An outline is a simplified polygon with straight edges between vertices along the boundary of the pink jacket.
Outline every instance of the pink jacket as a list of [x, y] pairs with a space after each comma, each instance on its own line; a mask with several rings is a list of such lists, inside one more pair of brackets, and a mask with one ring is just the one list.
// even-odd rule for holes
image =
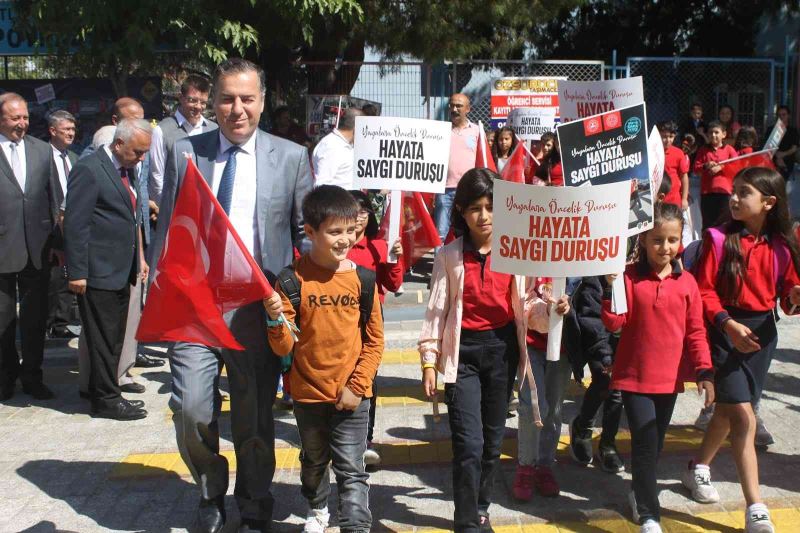
[[[435, 258], [431, 281], [431, 291], [423, 325], [418, 344], [422, 364], [435, 364], [437, 370], [443, 374], [445, 383], [452, 383], [456, 381], [459, 357], [460, 336], [462, 319], [464, 275], [462, 238], [458, 238], [442, 248]], [[521, 276], [514, 276], [512, 284], [512, 306], [514, 311], [520, 355], [519, 359], [518, 376], [526, 376], [528, 363], [526, 337], [528, 327], [542, 333], [548, 332], [549, 320], [547, 312], [547, 305], [535, 292], [532, 279]], [[533, 400], [535, 419], [539, 421], [537, 398], [535, 384], [531, 383], [531, 396]]]

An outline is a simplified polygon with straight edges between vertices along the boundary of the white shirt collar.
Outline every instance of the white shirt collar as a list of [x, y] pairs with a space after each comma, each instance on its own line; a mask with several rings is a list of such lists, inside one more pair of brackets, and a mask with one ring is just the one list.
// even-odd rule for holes
[[[177, 109], [174, 116], [179, 127], [183, 128], [184, 124], [188, 122], [188, 119], [183, 115], [179, 109]], [[201, 119], [196, 126], [189, 124], [192, 128], [196, 128], [201, 127], [206, 124], [205, 123], [206, 118], [201, 116]]]
[[331, 132], [340, 139], [346, 144], [351, 147], [352, 147], [352, 143], [346, 139], [338, 128], [336, 128]]
[[[9, 139], [5, 136], [6, 135], [0, 134], [0, 135], [0, 144], [10, 143], [14, 143], [15, 142]], [[22, 145], [23, 147], [24, 137], [17, 143], [16, 144], [21, 147]]]
[[58, 148], [51, 144], [54, 154], [55, 154], [60, 157], [62, 155], [66, 155], [68, 154], [68, 150], [60, 151]]
[[112, 162], [112, 163], [117, 170], [121, 172], [121, 170], [123, 166], [117, 159], [113, 153], [110, 149], [110, 145], [103, 145], [103, 149], [107, 152], [106, 153], [110, 158]]
[[[255, 154], [256, 129], [248, 140], [237, 146], [244, 152], [251, 155]], [[223, 134], [220, 127], [219, 135], [220, 141], [218, 155], [226, 152], [231, 147], [235, 145], [227, 139]]]

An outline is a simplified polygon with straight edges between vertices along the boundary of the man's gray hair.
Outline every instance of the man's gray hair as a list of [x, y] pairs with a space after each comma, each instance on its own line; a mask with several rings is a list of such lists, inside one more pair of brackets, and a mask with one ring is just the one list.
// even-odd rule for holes
[[342, 130], [354, 130], [355, 126], [355, 118], [358, 116], [363, 116], [364, 112], [356, 107], [351, 107], [346, 109], [344, 113], [341, 117], [338, 124], [337, 129]]
[[76, 123], [75, 117], [69, 112], [65, 110], [57, 110], [49, 114], [48, 119], [48, 127], [52, 127], [54, 128], [58, 126], [60, 122], [65, 121], [69, 122]]
[[266, 93], [266, 80], [264, 70], [256, 64], [248, 60], [241, 58], [231, 58], [224, 61], [217, 66], [214, 73], [212, 84], [215, 91], [219, 85], [220, 78], [241, 73], [255, 72], [258, 76], [260, 91], [263, 97]]
[[117, 123], [115, 132], [114, 133], [113, 141], [122, 140], [124, 143], [130, 141], [137, 132], [145, 132], [148, 136], [152, 135], [152, 127], [149, 121], [142, 119], [124, 119]]

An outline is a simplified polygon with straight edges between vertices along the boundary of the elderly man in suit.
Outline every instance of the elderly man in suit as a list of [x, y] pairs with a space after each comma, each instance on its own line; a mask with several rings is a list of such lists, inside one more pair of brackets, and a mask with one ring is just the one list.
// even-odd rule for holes
[[[42, 366], [47, 313], [50, 265], [56, 261], [52, 248], [61, 196], [56, 183], [56, 172], [50, 146], [46, 143], [26, 135], [29, 123], [27, 103], [20, 95], [8, 92], [0, 95], [0, 204], [0, 400], [10, 399], [15, 391], [16, 379], [20, 379], [24, 392], [37, 399], [50, 399], [54, 395], [42, 381]], [[22, 352], [22, 363], [16, 348], [17, 307], [18, 301]]]
[[[56, 110], [47, 117], [53, 158], [58, 176], [59, 190], [63, 198], [66, 194], [67, 178], [72, 167], [78, 159], [78, 155], [70, 149], [76, 135], [76, 121], [74, 116], [66, 110]], [[68, 289], [63, 265], [54, 265], [51, 270], [49, 290], [49, 310], [47, 322], [47, 335], [52, 338], [71, 338], [77, 335], [67, 327], [70, 323], [70, 314], [76, 297]]]
[[[230, 385], [232, 434], [237, 461], [236, 483], [234, 493], [242, 518], [240, 531], [270, 531], [273, 502], [270, 489], [275, 467], [273, 406], [279, 373], [278, 360], [269, 349], [264, 328], [266, 317], [260, 301], [227, 313], [225, 318], [237, 340], [246, 348], [242, 352], [177, 342], [169, 348], [173, 385], [170, 405], [173, 411], [179, 449], [201, 490], [201, 500], [197, 518], [199, 531], [220, 532], [225, 522], [224, 498], [229, 480], [228, 462], [219, 452], [219, 433], [217, 421], [220, 405], [218, 385], [220, 364], [224, 361]], [[265, 83], [263, 71], [253, 63], [240, 59], [230, 59], [219, 65], [215, 71], [213, 106], [219, 122], [219, 130], [177, 140], [169, 156], [154, 254], [158, 258], [168, 227], [176, 196], [187, 165], [186, 157], [192, 158], [216, 195], [246, 247], [271, 281], [282, 268], [291, 263], [301, 221], [301, 202], [312, 186], [306, 149], [294, 143], [271, 135], [257, 128], [264, 105]]]
[[70, 175], [64, 221], [64, 233], [69, 287], [77, 296], [90, 362], [89, 391], [93, 416], [125, 420], [144, 418], [147, 414], [141, 401], [130, 402], [122, 398], [117, 379], [117, 370], [125, 332], [131, 286], [143, 283], [147, 276], [148, 268], [144, 258], [141, 228], [141, 211], [136, 207], [141, 201], [137, 194], [135, 169], [149, 151], [151, 136], [151, 125], [143, 119], [124, 119], [118, 123], [113, 142], [100, 148], [90, 155], [78, 161]]
[[163, 186], [163, 181], [166, 157], [176, 141], [184, 137], [196, 135], [217, 129], [217, 124], [203, 116], [208, 103], [210, 84], [207, 78], [195, 75], [190, 75], [185, 78], [180, 87], [179, 106], [174, 115], [163, 119], [154, 129], [150, 155], [150, 197], [156, 204], [160, 203]]

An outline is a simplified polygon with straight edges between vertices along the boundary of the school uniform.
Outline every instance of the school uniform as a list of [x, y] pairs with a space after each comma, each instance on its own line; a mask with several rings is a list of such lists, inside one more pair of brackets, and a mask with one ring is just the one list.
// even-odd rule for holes
[[[741, 281], [741, 291], [736, 302], [722, 300], [717, 291], [721, 262], [709, 236], [705, 236], [703, 253], [698, 267], [697, 278], [703, 304], [704, 314], [709, 326], [712, 359], [715, 369], [715, 390], [717, 403], [755, 403], [759, 401], [774, 351], [777, 345], [776, 300], [780, 297], [782, 309], [788, 314], [791, 309], [789, 294], [793, 286], [800, 285], [800, 279], [793, 263], [789, 260], [784, 273], [778, 273], [779, 279], [775, 279], [775, 247], [780, 236], [763, 236], [758, 238], [743, 229], [739, 233], [741, 253], [744, 259], [745, 271]], [[760, 350], [750, 354], [742, 354], [735, 349], [723, 329], [727, 319], [733, 319], [750, 328], [759, 339]]]
[[733, 187], [732, 179], [723, 172], [713, 174], [703, 167], [709, 162], [718, 162], [737, 157], [737, 151], [731, 146], [723, 144], [719, 147], [715, 148], [710, 145], [705, 145], [699, 148], [696, 154], [693, 170], [697, 174], [701, 176], [701, 207], [703, 230], [714, 225], [721, 215], [728, 207], [728, 203]]

